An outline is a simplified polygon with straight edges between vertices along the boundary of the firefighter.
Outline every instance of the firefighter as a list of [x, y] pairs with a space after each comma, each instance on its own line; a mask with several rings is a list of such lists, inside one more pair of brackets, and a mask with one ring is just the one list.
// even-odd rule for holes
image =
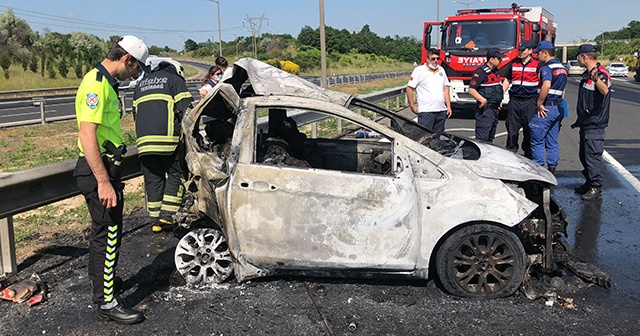
[[498, 68], [504, 56], [499, 49], [491, 48], [487, 52], [487, 62], [474, 71], [469, 86], [469, 94], [474, 97], [477, 101], [475, 108], [475, 118], [476, 122], [475, 131], [475, 137], [480, 140], [492, 142], [495, 136], [498, 119], [499, 110], [501, 107], [503, 96], [503, 91], [502, 80], [498, 73]]
[[509, 93], [510, 100], [506, 119], [505, 123], [507, 131], [507, 141], [506, 148], [513, 152], [518, 152], [519, 129], [523, 128], [523, 136], [522, 149], [526, 157], [532, 159], [531, 144], [531, 136], [529, 124], [533, 116], [536, 112], [536, 103], [538, 96], [538, 86], [539, 82], [538, 73], [539, 62], [531, 56], [535, 46], [532, 41], [524, 41], [518, 46], [519, 56], [508, 66], [503, 84], [503, 90], [506, 90], [511, 83], [511, 87]]
[[[138, 73], [140, 69], [149, 70], [144, 64], [148, 56], [148, 50], [145, 44], [135, 36], [128, 35], [121, 38], [112, 46], [106, 58], [85, 75], [77, 91], [75, 102], [76, 117], [79, 128], [78, 138], [79, 156], [74, 172], [78, 188], [85, 198], [92, 221], [90, 233], [89, 262], [88, 271], [93, 290], [93, 301], [97, 304], [96, 315], [101, 319], [112, 320], [120, 324], [133, 324], [144, 320], [144, 315], [138, 311], [126, 308], [116, 297], [115, 274], [122, 231], [123, 187], [117, 170], [118, 166], [113, 158], [124, 152], [120, 123], [121, 113], [117, 90], [118, 85], [117, 80], [124, 80], [132, 77]], [[108, 156], [108, 148], [115, 152]]]
[[176, 213], [181, 205], [183, 190], [184, 173], [181, 166], [182, 152], [179, 142], [182, 114], [193, 98], [185, 83], [184, 76], [184, 69], [180, 63], [174, 60], [166, 60], [159, 63], [157, 68], [137, 84], [134, 94], [134, 101], [135, 125], [139, 158], [144, 178], [148, 215], [152, 231], [156, 233], [172, 229], [172, 215]]
[[564, 116], [563, 100], [567, 79], [567, 72], [565, 68], [554, 56], [555, 48], [550, 41], [541, 41], [533, 52], [538, 54], [538, 59], [542, 64], [539, 72], [539, 76], [541, 84], [539, 96], [537, 102], [537, 114], [533, 116], [529, 126], [531, 130], [531, 146], [533, 161], [542, 166], [546, 163], [548, 171], [555, 173], [559, 161], [560, 153], [558, 138], [561, 126], [561, 122]]

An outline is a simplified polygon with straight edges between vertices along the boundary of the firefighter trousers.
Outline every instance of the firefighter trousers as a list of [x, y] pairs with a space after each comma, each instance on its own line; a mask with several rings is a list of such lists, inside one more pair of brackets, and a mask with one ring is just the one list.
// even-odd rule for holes
[[85, 158], [81, 156], [78, 160], [74, 171], [77, 187], [85, 198], [92, 221], [89, 239], [89, 262], [88, 271], [93, 290], [93, 302], [99, 304], [111, 303], [115, 298], [115, 288], [114, 283], [119, 254], [119, 249], [121, 242], [124, 198], [123, 194], [124, 184], [120, 182], [120, 178], [116, 177], [112, 182], [118, 201], [115, 207], [107, 209], [100, 201], [98, 194], [98, 184]]
[[180, 151], [177, 149], [169, 155], [159, 155], [149, 154], [140, 156], [141, 169], [144, 177], [145, 190], [147, 201], [147, 208], [149, 215], [151, 221], [156, 221], [161, 218], [171, 221], [171, 216], [180, 209], [182, 200], [184, 175], [179, 155]]

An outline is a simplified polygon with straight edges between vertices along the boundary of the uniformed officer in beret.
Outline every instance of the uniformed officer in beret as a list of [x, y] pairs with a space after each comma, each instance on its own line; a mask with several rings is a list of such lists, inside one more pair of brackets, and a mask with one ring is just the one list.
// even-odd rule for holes
[[581, 194], [582, 199], [588, 201], [600, 199], [602, 195], [602, 188], [604, 177], [604, 168], [602, 156], [604, 149], [605, 129], [608, 125], [610, 113], [610, 105], [611, 93], [610, 89], [611, 79], [606, 69], [597, 60], [597, 50], [592, 44], [584, 44], [579, 47], [577, 58], [579, 65], [587, 69], [583, 74], [579, 85], [577, 105], [577, 120], [571, 127], [580, 127], [579, 144], [579, 157], [583, 167], [582, 173], [585, 178], [584, 184], [574, 189], [576, 193]]
[[502, 104], [503, 94], [502, 79], [498, 73], [498, 68], [502, 61], [504, 55], [499, 49], [491, 48], [487, 52], [487, 62], [476, 69], [473, 74], [469, 86], [469, 94], [475, 98], [477, 102], [475, 109], [475, 118], [476, 122], [475, 131], [475, 138], [483, 141], [492, 142], [495, 136], [498, 120], [498, 114]]

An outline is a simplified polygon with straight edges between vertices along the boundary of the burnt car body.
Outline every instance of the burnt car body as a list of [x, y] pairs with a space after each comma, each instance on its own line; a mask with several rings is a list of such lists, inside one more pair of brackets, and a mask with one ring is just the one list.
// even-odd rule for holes
[[[396, 276], [426, 279], [435, 276], [447, 292], [465, 297], [497, 297], [510, 295], [520, 286], [527, 270], [533, 266], [543, 270], [554, 270], [553, 253], [555, 239], [564, 233], [567, 223], [563, 212], [551, 198], [550, 187], [557, 183], [551, 173], [524, 157], [487, 143], [447, 134], [436, 134], [409, 119], [376, 105], [346, 94], [323, 89], [305, 80], [253, 59], [245, 58], [236, 62], [220, 83], [203, 99], [186, 111], [182, 124], [183, 139], [190, 178], [185, 185], [184, 205], [175, 217], [183, 236], [175, 251], [176, 267], [189, 284], [220, 283], [233, 273], [238, 281], [278, 274], [369, 277]], [[215, 116], [217, 125], [202, 136], [199, 119], [203, 115]]]

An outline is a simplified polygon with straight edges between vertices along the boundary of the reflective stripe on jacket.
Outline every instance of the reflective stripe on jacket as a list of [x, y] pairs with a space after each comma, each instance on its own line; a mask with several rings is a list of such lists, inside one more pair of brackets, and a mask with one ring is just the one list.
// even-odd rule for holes
[[138, 151], [139, 155], [153, 154], [166, 155], [173, 153], [178, 145], [180, 132], [180, 124], [182, 113], [193, 99], [183, 79], [168, 68], [154, 71], [138, 82], [134, 94], [134, 101], [135, 121]]

